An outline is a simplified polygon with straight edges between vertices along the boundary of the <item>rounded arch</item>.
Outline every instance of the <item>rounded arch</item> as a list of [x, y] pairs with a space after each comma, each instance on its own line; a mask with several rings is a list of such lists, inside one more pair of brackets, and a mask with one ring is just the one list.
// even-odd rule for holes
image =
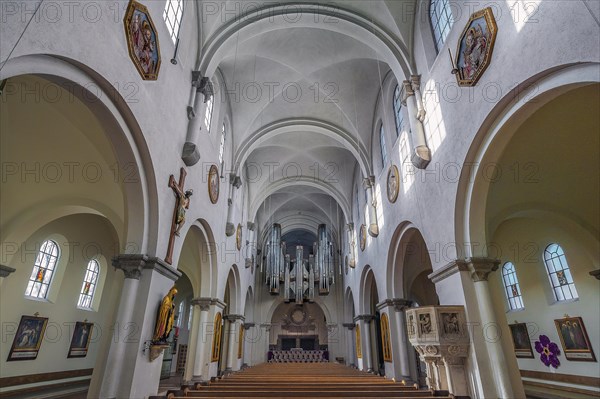
[[254, 294], [252, 286], [249, 286], [246, 292], [246, 294], [244, 302], [244, 312], [245, 322], [253, 322], [254, 320]]
[[356, 310], [355, 312], [356, 306], [354, 297], [351, 287], [346, 287], [345, 299], [344, 316], [345, 318], [344, 322], [349, 323], [353, 323], [354, 318], [356, 315]]
[[372, 302], [373, 295], [377, 295], [378, 298], [380, 298], [378, 285], [376, 280], [375, 275], [370, 265], [366, 265], [363, 269], [361, 276], [359, 287], [360, 292], [359, 297], [359, 302], [358, 306], [360, 314], [371, 314], [371, 309], [378, 305]]
[[226, 282], [226, 286], [225, 291], [229, 290], [228, 291], [229, 295], [229, 303], [227, 303], [228, 309], [229, 314], [240, 314], [242, 310], [240, 307], [241, 305], [241, 294], [240, 275], [238, 266], [234, 263], [230, 268]]
[[[212, 76], [226, 53], [225, 49], [231, 47], [238, 36], [245, 38], [254, 37], [257, 31], [266, 32], [286, 28], [285, 24], [274, 23], [273, 19], [278, 16], [299, 15], [300, 19], [294, 22], [294, 28], [315, 28], [314, 18], [332, 17], [337, 19], [336, 23], [320, 24], [318, 29], [324, 29], [348, 36], [373, 48], [390, 66], [397, 77], [408, 76], [413, 73], [414, 67], [411, 62], [408, 47], [403, 41], [372, 21], [353, 11], [339, 6], [333, 6], [318, 4], [292, 2], [281, 5], [268, 4], [261, 7], [251, 7], [249, 11], [224, 23], [214, 34], [207, 39], [196, 69], [203, 71], [205, 76]], [[311, 16], [303, 21], [302, 16]]]
[[[267, 312], [266, 320], [271, 321], [278, 306], [285, 303], [282, 297], [278, 297], [278, 299], [273, 300]], [[314, 303], [318, 305], [321, 309], [327, 321], [332, 320], [331, 312], [327, 306], [324, 302], [320, 297], [316, 297]]]
[[486, 211], [487, 197], [492, 179], [481, 178], [484, 166], [498, 161], [519, 127], [530, 115], [561, 95], [582, 87], [599, 82], [600, 63], [586, 63], [576, 65], [564, 65], [543, 72], [521, 83], [518, 87], [529, 87], [515, 100], [515, 93], [511, 93], [504, 97], [489, 115], [477, 132], [463, 164], [473, 166], [462, 170], [458, 186], [456, 201], [455, 228], [456, 246], [460, 257], [487, 256], [487, 245], [472, 247], [469, 243], [487, 243], [489, 238], [486, 229]]
[[271, 183], [265, 188], [259, 191], [259, 193], [253, 200], [250, 206], [249, 220], [255, 220], [258, 210], [261, 205], [269, 196], [282, 189], [293, 186], [296, 187], [300, 186], [316, 188], [331, 196], [335, 200], [342, 210], [346, 223], [350, 220], [351, 213], [350, 210], [350, 206], [344, 195], [336, 188], [330, 184], [321, 180], [308, 177], [300, 177], [294, 178], [280, 179]]
[[137, 174], [131, 183], [122, 185], [126, 210], [122, 232], [119, 232], [121, 250], [131, 253], [152, 253], [156, 251], [156, 240], [158, 225], [158, 207], [154, 171], [148, 148], [140, 128], [132, 112], [127, 105], [125, 100], [106, 79], [90, 68], [74, 60], [39, 54], [14, 57], [6, 61], [0, 73], [0, 81], [24, 75], [35, 75], [51, 81], [82, 101], [96, 117], [112, 147], [113, 152], [120, 166], [130, 165], [134, 167]]
[[183, 231], [184, 240], [181, 241], [180, 253], [177, 268], [187, 275], [192, 285], [195, 297], [212, 297], [216, 296], [217, 279], [217, 253], [213, 234], [207, 222], [203, 219], [197, 219]]
[[246, 162], [249, 156], [265, 141], [280, 135], [292, 133], [299, 131], [306, 131], [321, 134], [335, 140], [339, 143], [352, 154], [358, 163], [363, 176], [370, 176], [372, 173], [367, 149], [362, 141], [357, 141], [356, 135], [353, 135], [344, 129], [326, 121], [310, 118], [294, 118], [292, 119], [286, 119], [273, 122], [260, 128], [248, 136], [238, 147], [235, 155], [234, 166], [239, 175], [239, 170]]

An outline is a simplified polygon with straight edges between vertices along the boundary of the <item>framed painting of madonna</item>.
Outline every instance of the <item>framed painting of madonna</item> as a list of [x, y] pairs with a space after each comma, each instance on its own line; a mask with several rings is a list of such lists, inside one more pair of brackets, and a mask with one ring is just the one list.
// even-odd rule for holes
[[457, 78], [459, 86], [474, 86], [482, 75], [490, 63], [497, 33], [497, 28], [492, 9], [488, 7], [472, 14], [460, 37], [456, 54], [456, 60]]
[[129, 54], [136, 68], [144, 80], [157, 80], [161, 61], [158, 37], [157, 32], [150, 15], [146, 7], [134, 0], [130, 0], [124, 19], [125, 31]]

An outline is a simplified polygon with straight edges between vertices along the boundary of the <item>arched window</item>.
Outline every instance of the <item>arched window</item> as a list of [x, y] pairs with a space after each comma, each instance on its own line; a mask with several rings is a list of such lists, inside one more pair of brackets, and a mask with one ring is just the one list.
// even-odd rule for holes
[[204, 119], [205, 125], [207, 129], [207, 132], [210, 133], [212, 117], [214, 101], [212, 94], [208, 99], [206, 103], [205, 117]]
[[57, 263], [60, 255], [58, 244], [51, 240], [45, 240], [42, 244], [38, 253], [25, 293], [27, 297], [46, 299], [55, 269]]
[[182, 300], [179, 305], [177, 315], [176, 327], [181, 327], [183, 318], [184, 317], [185, 301]]
[[222, 129], [221, 139], [220, 143], [219, 152], [219, 163], [222, 167], [223, 163], [223, 160], [225, 144], [226, 136], [226, 129], [225, 124], [223, 124]]
[[544, 261], [550, 281], [556, 300], [560, 301], [578, 298], [578, 294], [562, 247], [559, 244], [553, 243], [546, 247], [544, 254]]
[[167, 0], [165, 6], [163, 14], [163, 18], [166, 24], [171, 38], [174, 44], [178, 39], [183, 13], [183, 0]]
[[402, 127], [403, 120], [403, 116], [401, 100], [400, 95], [401, 93], [399, 85], [397, 84], [394, 92], [393, 105], [395, 118], [396, 128], [397, 137], [400, 135]]
[[382, 164], [382, 168], [384, 168], [387, 163], [387, 149], [385, 139], [385, 134], [383, 124], [383, 122], [380, 127], [379, 135], [380, 143], [381, 158]]
[[188, 311], [188, 315], [187, 328], [190, 332], [191, 331], [193, 318], [193, 304], [190, 304]]
[[511, 310], [517, 310], [524, 309], [524, 306], [518, 280], [515, 269], [514, 264], [510, 262], [506, 262], [502, 268], [502, 276], [506, 294], [509, 306]]
[[90, 260], [87, 265], [86, 271], [82, 285], [78, 302], [78, 307], [84, 309], [92, 309], [93, 298], [97, 284], [99, 274], [100, 270], [98, 260]]
[[430, 6], [429, 13], [430, 21], [433, 32], [436, 49], [439, 52], [445, 41], [452, 27], [454, 22], [449, 4], [449, 0], [430, 0]]

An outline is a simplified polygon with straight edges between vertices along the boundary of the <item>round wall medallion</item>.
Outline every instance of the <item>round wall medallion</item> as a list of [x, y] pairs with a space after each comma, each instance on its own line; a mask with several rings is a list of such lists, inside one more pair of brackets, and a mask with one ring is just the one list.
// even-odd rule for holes
[[219, 196], [219, 187], [220, 183], [218, 169], [216, 165], [211, 165], [208, 174], [208, 191], [210, 200], [212, 204], [216, 204], [218, 200]]
[[361, 251], [365, 251], [367, 236], [366, 227], [363, 223], [360, 228], [359, 235], [359, 243]]
[[387, 195], [388, 199], [391, 203], [395, 203], [398, 197], [399, 189], [400, 182], [398, 169], [395, 165], [391, 165], [388, 172], [387, 179]]
[[240, 250], [242, 245], [242, 225], [240, 224], [238, 224], [236, 231], [236, 244], [237, 250]]
[[306, 312], [305, 312], [301, 309], [297, 308], [292, 312], [291, 317], [291, 321], [295, 324], [300, 325], [304, 323], [306, 319]]

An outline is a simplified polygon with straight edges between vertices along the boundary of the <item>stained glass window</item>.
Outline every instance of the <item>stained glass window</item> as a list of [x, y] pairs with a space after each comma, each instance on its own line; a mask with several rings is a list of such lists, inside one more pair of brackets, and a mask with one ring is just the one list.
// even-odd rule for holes
[[58, 244], [52, 240], [48, 240], [43, 242], [38, 253], [25, 293], [26, 296], [36, 298], [46, 299], [55, 269], [57, 263], [60, 255]]

